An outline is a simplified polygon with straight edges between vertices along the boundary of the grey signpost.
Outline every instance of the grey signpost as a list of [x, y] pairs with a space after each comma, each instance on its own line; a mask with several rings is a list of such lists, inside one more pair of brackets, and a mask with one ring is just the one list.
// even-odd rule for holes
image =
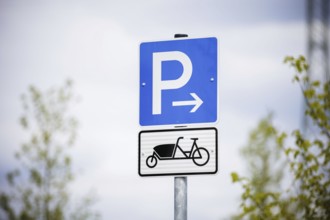
[[174, 219], [177, 220], [186, 220], [187, 218], [187, 177], [175, 177], [174, 180]]
[[[187, 177], [185, 176], [181, 176], [183, 177], [174, 177], [174, 219], [177, 220], [187, 220]], [[175, 33], [174, 38], [178, 38], [187, 37], [189, 36], [186, 34], [176, 34]]]

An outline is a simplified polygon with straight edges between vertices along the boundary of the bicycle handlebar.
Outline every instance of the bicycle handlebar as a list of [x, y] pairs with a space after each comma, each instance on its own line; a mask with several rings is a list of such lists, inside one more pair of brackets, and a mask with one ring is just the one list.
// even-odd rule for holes
[[178, 146], [179, 140], [185, 138], [183, 137], [178, 137], [176, 144], [176, 146]]

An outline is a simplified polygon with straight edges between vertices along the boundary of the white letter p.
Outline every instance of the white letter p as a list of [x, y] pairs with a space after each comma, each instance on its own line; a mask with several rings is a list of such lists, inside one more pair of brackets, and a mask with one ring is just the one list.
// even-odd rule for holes
[[[172, 51], [168, 52], [159, 52], [153, 53], [153, 77], [152, 100], [152, 114], [154, 115], [161, 114], [162, 106], [161, 107], [162, 99], [162, 90], [176, 89], [184, 86], [188, 82], [192, 75], [192, 64], [190, 59], [185, 53], [178, 51]], [[183, 72], [181, 76], [177, 79], [173, 80], [161, 80], [162, 76], [162, 61], [173, 61], [178, 61], [182, 64], [183, 68]]]

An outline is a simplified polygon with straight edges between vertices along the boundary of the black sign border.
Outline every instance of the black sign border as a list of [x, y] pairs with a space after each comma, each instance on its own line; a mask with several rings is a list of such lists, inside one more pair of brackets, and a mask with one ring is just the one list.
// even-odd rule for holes
[[[138, 141], [138, 172], [139, 176], [143, 177], [154, 176], [179, 176], [198, 175], [203, 175], [216, 174], [218, 171], [218, 133], [217, 128], [213, 127], [205, 127], [201, 128], [191, 128], [177, 129], [173, 129], [147, 130], [143, 130], [139, 132]], [[216, 168], [214, 172], [191, 172], [185, 173], [187, 172], [181, 173], [172, 173], [152, 174], [141, 174], [141, 165], [140, 167], [141, 161], [141, 134], [144, 133], [152, 133], [163, 132], [182, 131], [191, 131], [194, 130], [214, 130], [215, 132], [215, 141], [216, 143], [215, 148], [215, 152]]]

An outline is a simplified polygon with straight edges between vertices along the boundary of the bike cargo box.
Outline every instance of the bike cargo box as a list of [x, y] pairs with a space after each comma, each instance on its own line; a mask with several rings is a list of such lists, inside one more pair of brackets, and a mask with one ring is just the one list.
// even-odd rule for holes
[[155, 147], [154, 146], [154, 151], [157, 153], [160, 158], [169, 158], [173, 157], [174, 150], [175, 148], [175, 144], [162, 144], [164, 145], [159, 145]]

